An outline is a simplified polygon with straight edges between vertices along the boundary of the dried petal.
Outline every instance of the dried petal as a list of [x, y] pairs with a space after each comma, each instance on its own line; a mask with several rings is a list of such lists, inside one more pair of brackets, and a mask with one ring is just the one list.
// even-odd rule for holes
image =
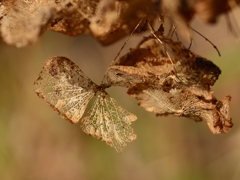
[[133, 120], [134, 122], [137, 118], [135, 115], [130, 113], [121, 107], [115, 100], [105, 93], [101, 93], [97, 98], [94, 104], [91, 109], [87, 114], [81, 121], [82, 125], [81, 126], [84, 132], [93, 136], [105, 142], [109, 145], [115, 148], [117, 152], [122, 152], [123, 148], [127, 145], [126, 143], [132, 141], [136, 139], [136, 135], [135, 135], [131, 126], [130, 126]]
[[39, 75], [38, 79], [34, 82], [36, 94], [52, 107], [56, 111], [65, 119], [73, 123], [77, 123], [82, 116], [85, 110], [88, 103], [94, 95], [98, 86], [92, 82], [81, 70], [80, 68], [68, 59], [63, 57], [53, 57], [47, 61], [45, 65]]

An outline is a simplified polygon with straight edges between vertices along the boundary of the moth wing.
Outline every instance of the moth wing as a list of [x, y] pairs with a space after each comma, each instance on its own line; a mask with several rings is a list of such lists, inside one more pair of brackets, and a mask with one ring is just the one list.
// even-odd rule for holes
[[102, 85], [106, 87], [114, 86], [129, 87], [138, 83], [140, 83], [152, 81], [157, 78], [155, 76], [155, 75], [142, 69], [130, 66], [125, 66], [113, 65], [108, 68], [104, 76]]
[[228, 133], [228, 132], [232, 127], [233, 126], [232, 119], [230, 116], [229, 107], [229, 105], [231, 98], [230, 96], [226, 96], [222, 101], [217, 101], [216, 105], [215, 103], [215, 108], [211, 111], [206, 111], [205, 109], [205, 113], [202, 113], [202, 117], [206, 120], [207, 124], [212, 132], [213, 134]]

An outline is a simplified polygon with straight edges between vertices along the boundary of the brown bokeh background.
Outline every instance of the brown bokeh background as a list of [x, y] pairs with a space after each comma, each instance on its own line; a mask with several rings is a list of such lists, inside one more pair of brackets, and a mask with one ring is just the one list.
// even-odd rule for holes
[[[149, 180], [170, 179], [177, 180], [218, 179], [238, 180], [240, 176], [240, 130], [239, 126], [240, 96], [240, 45], [237, 38], [231, 34], [226, 24], [225, 18], [221, 17], [219, 23], [215, 25], [204, 25], [196, 19], [190, 24], [213, 42], [221, 52], [222, 56], [218, 57], [216, 50], [206, 41], [194, 33], [193, 51], [215, 62], [223, 70], [220, 78], [213, 87], [216, 97], [220, 99], [227, 95], [232, 95], [231, 114], [235, 127], [226, 135], [212, 135], [205, 122], [197, 123], [191, 120], [171, 116], [167, 117], [157, 117], [152, 113], [147, 112], [142, 108], [138, 106], [136, 100], [127, 95], [124, 88], [114, 87], [107, 91], [125, 108], [138, 116], [138, 120], [132, 124], [138, 136], [137, 140], [129, 144], [121, 155], [116, 153], [114, 149], [102, 142], [83, 133], [78, 124], [73, 125], [63, 119], [33, 93], [33, 83], [46, 60], [53, 56], [66, 56], [76, 63], [94, 82], [99, 83], [106, 69], [114, 58], [123, 44], [125, 39], [107, 47], [102, 46], [90, 36], [69, 37], [61, 34], [48, 31], [40, 39], [38, 43], [31, 47], [18, 49], [0, 42], [0, 59], [0, 179], [7, 180], [64, 180], [68, 179], [91, 180], [99, 179], [110, 180], [123, 180], [127, 179], [138, 180]], [[135, 47], [144, 34], [132, 36], [121, 54], [126, 53], [130, 47]]]

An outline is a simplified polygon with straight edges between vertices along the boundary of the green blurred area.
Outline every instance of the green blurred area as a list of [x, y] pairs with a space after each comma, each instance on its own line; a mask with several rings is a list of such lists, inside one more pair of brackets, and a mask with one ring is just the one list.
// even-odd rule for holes
[[[222, 74], [213, 89], [217, 98], [221, 99], [227, 95], [232, 95], [231, 114], [234, 124], [233, 128], [227, 135], [212, 135], [205, 122], [198, 123], [184, 118], [170, 117], [158, 117], [137, 106], [137, 102], [126, 94], [126, 88], [113, 88], [108, 91], [124, 108], [138, 116], [138, 120], [132, 124], [138, 136], [137, 140], [130, 143], [121, 154], [116, 153], [114, 149], [102, 142], [83, 133], [78, 124], [73, 125], [63, 119], [33, 93], [33, 83], [46, 60], [54, 56], [66, 56], [77, 64], [94, 82], [99, 83], [106, 69], [114, 58], [123, 44], [124, 40], [104, 48], [89, 36], [69, 37], [58, 33], [46, 32], [41, 38], [37, 44], [31, 47], [19, 49], [1, 43], [0, 56], [0, 180], [31, 180], [35, 179], [54, 180], [78, 179], [89, 180], [101, 179], [108, 180], [124, 180], [128, 179], [137, 180], [157, 180], [162, 179], [185, 180], [219, 179], [238, 180], [240, 176], [240, 136], [238, 116], [240, 101], [240, 65], [239, 61], [240, 53], [240, 45], [230, 40], [226, 43], [221, 43], [224, 39], [220, 39], [216, 33], [210, 32], [205, 36], [212, 38], [223, 55], [220, 59], [213, 47], [207, 42], [198, 37], [194, 38], [193, 50], [213, 61], [221, 68]], [[142, 35], [137, 35], [131, 38], [124, 51], [128, 51], [129, 47], [134, 47], [141, 39]], [[232, 38], [223, 28], [221, 36]]]

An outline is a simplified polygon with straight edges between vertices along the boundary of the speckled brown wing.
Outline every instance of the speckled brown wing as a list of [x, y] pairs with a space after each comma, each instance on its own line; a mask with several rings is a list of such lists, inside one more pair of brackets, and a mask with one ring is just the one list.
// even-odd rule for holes
[[110, 66], [106, 74], [107, 79], [110, 85], [124, 86], [128, 88], [128, 94], [138, 100], [138, 104], [148, 111], [156, 113], [158, 115], [171, 115], [187, 117], [196, 121], [206, 120], [207, 123], [210, 129], [214, 134], [225, 133], [229, 131], [233, 124], [229, 114], [229, 106], [230, 98], [224, 97], [226, 98], [222, 101], [217, 100], [213, 95], [211, 88], [219, 77], [221, 70], [212, 62], [194, 53], [187, 49], [179, 42], [175, 42], [164, 36], [162, 33], [158, 32], [155, 34], [159, 39], [153, 36], [146, 37], [139, 45], [137, 49], [131, 49], [130, 52], [115, 61], [112, 66]]
[[103, 87], [118, 86], [125, 87], [129, 87], [138, 83], [153, 81], [154, 80], [158, 78], [153, 74], [142, 69], [130, 66], [113, 65], [108, 68], [104, 76], [102, 84]]

